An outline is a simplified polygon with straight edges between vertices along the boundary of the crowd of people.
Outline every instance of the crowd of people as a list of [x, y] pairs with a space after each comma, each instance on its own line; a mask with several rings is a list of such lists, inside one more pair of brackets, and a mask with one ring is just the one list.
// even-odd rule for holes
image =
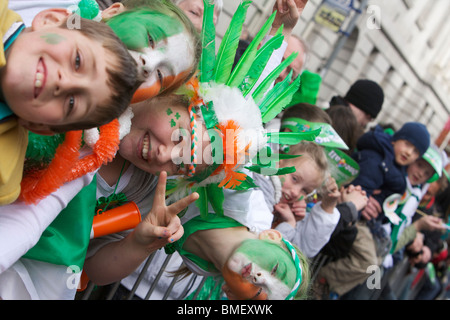
[[[448, 256], [449, 175], [447, 153], [433, 143], [425, 124], [409, 121], [398, 128], [375, 121], [384, 104], [384, 91], [374, 80], [357, 79], [343, 96], [334, 96], [325, 109], [316, 105], [322, 77], [307, 69], [308, 45], [293, 32], [308, 0], [275, 0], [272, 15], [252, 39], [245, 32], [244, 20], [251, 1], [241, 1], [219, 46], [215, 48], [215, 28], [224, 6], [221, 0], [206, 2], [202, 0], [45, 1], [8, 0], [0, 5], [3, 48], [0, 58], [0, 143], [4, 151], [0, 156], [0, 299], [75, 299], [88, 282], [104, 287], [118, 282], [113, 299], [153, 299], [189, 299], [203, 277], [221, 285], [206, 295], [215, 299], [245, 300], [336, 299], [370, 299], [373, 295], [372, 270], [380, 270], [379, 299], [400, 300], [386, 280], [398, 264], [408, 261], [410, 269], [434, 268], [439, 280], [427, 282], [417, 298], [434, 299], [444, 290], [450, 260]], [[319, 268], [313, 263], [318, 256], [327, 258]]]

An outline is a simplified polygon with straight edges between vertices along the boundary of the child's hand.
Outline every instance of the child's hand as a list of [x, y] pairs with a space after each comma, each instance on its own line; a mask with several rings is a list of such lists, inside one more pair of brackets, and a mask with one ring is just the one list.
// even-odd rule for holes
[[326, 182], [325, 186], [324, 187], [324, 192], [321, 192], [322, 196], [322, 201], [321, 206], [323, 210], [329, 213], [333, 213], [333, 211], [337, 204], [341, 195], [337, 184], [334, 178], [330, 177], [329, 177]]
[[196, 192], [168, 206], [165, 203], [165, 190], [167, 173], [163, 171], [159, 177], [152, 208], [148, 215], [145, 218], [134, 230], [134, 239], [141, 245], [146, 246], [148, 251], [153, 251], [162, 247], [168, 243], [171, 243], [180, 239], [184, 232], [183, 228], [177, 215], [180, 212], [190, 204], [197, 200], [199, 196]]
[[271, 35], [274, 35], [281, 25], [284, 25], [283, 34], [285, 37], [290, 35], [293, 29], [296, 25], [302, 12], [305, 7], [308, 0], [277, 0], [274, 5], [273, 10], [278, 10], [274, 21], [272, 25]]
[[297, 222], [302, 220], [305, 218], [306, 214], [307, 205], [305, 200], [301, 200], [294, 202], [291, 206], [291, 210], [294, 215], [295, 219]]
[[362, 210], [367, 205], [368, 201], [368, 197], [366, 195], [366, 191], [362, 190], [360, 186], [356, 186], [350, 185], [350, 186], [346, 188], [342, 187], [340, 193], [341, 191], [341, 197], [340, 202], [352, 202], [355, 206], [357, 210], [358, 211]]
[[295, 228], [296, 224], [296, 220], [294, 214], [291, 209], [290, 205], [286, 203], [279, 203], [275, 205], [274, 204], [274, 209], [276, 212], [276, 217], [282, 222], [286, 222], [290, 224], [291, 226]]
[[442, 219], [431, 215], [427, 215], [417, 220], [413, 223], [417, 231], [429, 230], [430, 231], [436, 231], [438, 230], [443, 231], [447, 228], [446, 227], [443, 223]]
[[380, 204], [375, 198], [371, 196], [368, 200], [367, 204], [361, 212], [361, 217], [368, 221], [373, 220], [371, 219], [376, 219], [381, 212], [382, 212], [382, 208]]

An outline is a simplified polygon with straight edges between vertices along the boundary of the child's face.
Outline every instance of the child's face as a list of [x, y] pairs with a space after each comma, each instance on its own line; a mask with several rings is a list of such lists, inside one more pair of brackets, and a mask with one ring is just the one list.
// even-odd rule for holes
[[228, 288], [234, 297], [241, 300], [251, 299], [252, 300], [284, 300], [289, 294], [296, 280], [296, 270], [292, 258], [289, 253], [270, 240], [250, 239], [243, 242], [234, 252], [227, 261], [222, 273]]
[[[198, 32], [200, 33], [202, 29], [203, 16], [204, 8], [203, 0], [184, 0], [178, 5], [183, 11], [193, 24]], [[213, 21], [214, 25], [217, 23], [218, 13], [217, 9], [214, 12]]]
[[[155, 43], [150, 47], [144, 48], [141, 52], [131, 51], [130, 52], [137, 62], [138, 67], [142, 69], [146, 80], [141, 85], [136, 92], [132, 102], [135, 103], [155, 96], [171, 88], [180, 86], [189, 74], [193, 64], [193, 51], [189, 44], [189, 37], [186, 32], [167, 38], [166, 41], [160, 41]], [[180, 53], [183, 53], [183, 58], [181, 58]]]
[[422, 158], [420, 158], [417, 160], [408, 167], [407, 171], [408, 177], [412, 185], [417, 185], [422, 184], [429, 180], [435, 172], [433, 168], [427, 161]]
[[398, 165], [402, 166], [406, 166], [411, 164], [418, 159], [420, 155], [419, 151], [412, 143], [408, 141], [403, 139], [398, 139], [400, 140], [393, 141], [392, 144], [394, 149], [395, 161]]
[[[162, 101], [155, 98], [150, 101], [146, 101], [132, 105], [134, 115], [131, 128], [130, 133], [123, 138], [121, 142], [119, 151], [121, 156], [129, 161], [144, 171], [154, 174], [158, 174], [163, 170], [168, 172], [168, 174], [177, 174], [180, 168], [173, 160], [179, 156], [190, 161], [190, 136], [191, 132], [189, 115], [186, 107], [178, 105], [167, 105]], [[203, 136], [205, 140], [202, 144], [202, 149], [197, 150], [198, 160], [197, 170], [200, 171], [207, 165], [203, 160], [202, 155], [207, 154], [206, 147], [209, 140], [205, 127], [200, 125], [197, 132], [199, 139]], [[179, 138], [181, 133], [184, 138]]]
[[192, 38], [179, 20], [157, 12], [147, 11], [126, 11], [120, 15], [112, 18], [107, 23], [125, 44], [136, 61], [141, 74], [146, 80], [138, 89], [134, 95], [132, 103], [136, 103], [155, 96], [164, 91], [180, 85], [184, 82], [194, 66], [194, 51], [192, 42]]
[[292, 204], [298, 201], [304, 200], [307, 195], [311, 193], [321, 185], [322, 174], [314, 161], [308, 156], [305, 155], [295, 159], [285, 160], [280, 160], [280, 166], [282, 167], [295, 166], [296, 171], [287, 175], [279, 176], [282, 183], [282, 195], [280, 203], [285, 203]]
[[113, 94], [107, 84], [107, 75], [106, 66], [114, 62], [114, 57], [103, 48], [101, 44], [88, 38], [81, 33], [74, 30], [61, 29], [56, 26], [49, 26], [33, 25], [34, 31], [25, 30], [15, 41], [7, 53], [7, 64], [1, 71], [1, 87], [5, 100], [13, 112], [24, 121], [46, 125], [61, 125], [73, 123], [87, 118], [95, 109], [96, 105], [108, 103], [107, 102]]

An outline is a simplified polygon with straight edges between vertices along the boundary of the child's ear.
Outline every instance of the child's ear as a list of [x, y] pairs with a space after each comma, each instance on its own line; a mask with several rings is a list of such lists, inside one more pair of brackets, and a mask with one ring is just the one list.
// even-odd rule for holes
[[32, 29], [37, 30], [43, 27], [54, 26], [58, 26], [66, 20], [71, 14], [67, 9], [61, 8], [53, 8], [45, 10], [38, 13], [34, 18], [32, 22]]
[[270, 230], [265, 230], [260, 233], [259, 235], [259, 239], [262, 240], [269, 240], [277, 243], [281, 243], [282, 239], [282, 237], [281, 233], [277, 230], [273, 229], [268, 229]]
[[55, 133], [56, 132], [52, 131], [48, 125], [40, 124], [27, 121], [23, 120], [19, 118], [18, 121], [19, 125], [23, 126], [26, 129], [34, 133], [41, 135], [54, 135]]
[[108, 19], [116, 15], [125, 11], [126, 10], [125, 6], [121, 3], [119, 2], [115, 2], [110, 6], [102, 11], [102, 19]]

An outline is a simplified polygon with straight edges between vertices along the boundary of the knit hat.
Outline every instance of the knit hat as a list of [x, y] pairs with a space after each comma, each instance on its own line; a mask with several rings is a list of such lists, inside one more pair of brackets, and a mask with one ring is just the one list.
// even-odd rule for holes
[[406, 140], [412, 143], [419, 151], [421, 156], [426, 152], [430, 145], [430, 135], [425, 125], [417, 122], [408, 122], [403, 125], [393, 136], [392, 141], [395, 141], [401, 139]]
[[356, 107], [369, 114], [371, 117], [376, 118], [378, 114], [381, 110], [384, 99], [384, 94], [382, 88], [378, 84], [373, 81], [369, 80], [358, 80], [351, 86], [344, 98], [346, 101], [356, 106]]

